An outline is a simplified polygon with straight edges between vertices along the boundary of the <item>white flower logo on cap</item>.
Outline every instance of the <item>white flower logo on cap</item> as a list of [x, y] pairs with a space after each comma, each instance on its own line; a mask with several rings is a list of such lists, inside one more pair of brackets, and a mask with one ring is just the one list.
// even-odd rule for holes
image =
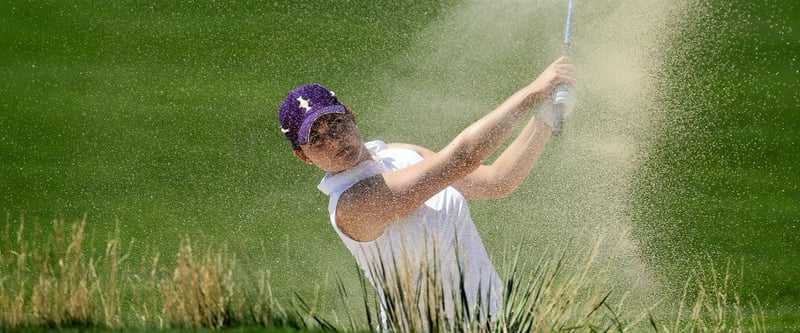
[[297, 100], [299, 103], [299, 108], [304, 108], [306, 113], [311, 111], [310, 102], [310, 101], [305, 99], [301, 96], [297, 98]]

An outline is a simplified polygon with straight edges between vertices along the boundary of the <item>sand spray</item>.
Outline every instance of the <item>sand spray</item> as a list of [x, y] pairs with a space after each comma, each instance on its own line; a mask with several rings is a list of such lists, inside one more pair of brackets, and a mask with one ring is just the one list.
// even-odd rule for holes
[[[600, 244], [596, 265], [598, 276], [607, 276], [613, 287], [646, 306], [662, 299], [658, 278], [644, 263], [636, 240], [631, 234], [631, 222], [627, 212], [633, 179], [640, 161], [648, 154], [648, 136], [665, 116], [657, 103], [657, 74], [663, 56], [659, 52], [679, 24], [684, 2], [638, 1], [577, 1], [575, 5], [572, 32], [572, 56], [577, 75], [575, 111], [566, 120], [563, 134], [553, 140], [525, 184], [508, 199], [471, 202], [473, 215], [491, 252], [497, 257], [509, 246], [522, 246], [523, 254], [536, 259], [547, 253], [564, 252], [578, 259], [587, 255], [595, 245]], [[420, 33], [414, 46], [395, 60], [394, 67], [388, 68], [377, 82], [386, 95], [369, 107], [372, 118], [381, 120], [373, 135], [384, 140], [416, 143], [435, 150], [439, 149], [464, 127], [498, 104], [506, 97], [535, 78], [544, 67], [561, 54], [567, 1], [501, 1], [466, 1], [456, 6], [453, 11]]]

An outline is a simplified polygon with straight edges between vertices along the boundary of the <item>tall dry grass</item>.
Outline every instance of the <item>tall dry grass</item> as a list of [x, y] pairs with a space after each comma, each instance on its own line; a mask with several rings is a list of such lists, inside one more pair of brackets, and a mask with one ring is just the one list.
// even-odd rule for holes
[[[340, 286], [341, 299], [355, 298], [356, 305], [345, 303], [343, 307], [350, 317], [349, 331], [429, 332], [699, 332], [767, 332], [764, 317], [758, 304], [743, 305], [731, 278], [730, 271], [718, 272], [713, 265], [699, 268], [687, 282], [679, 299], [667, 299], [647, 307], [628, 307], [624, 302], [627, 296], [625, 290], [615, 290], [608, 278], [596, 265], [601, 245], [599, 240], [586, 256], [576, 259], [563, 253], [543, 256], [532, 268], [520, 263], [519, 253], [504, 256], [503, 275], [504, 286], [503, 305], [498, 314], [488, 323], [480, 320], [480, 313], [467, 309], [463, 289], [451, 294], [443, 291], [442, 279], [447, 278], [438, 272], [423, 269], [415, 282], [403, 274], [387, 275], [386, 268], [393, 264], [380, 263], [373, 271], [384, 279], [378, 283], [381, 293], [386, 299], [383, 303], [375, 297], [368, 297], [371, 284], [362, 278], [362, 294], [354, 297]], [[447, 311], [447, 300], [455, 303], [455, 311]], [[360, 315], [367, 318], [365, 325], [357, 325]]]
[[[96, 325], [100, 308], [90, 300], [103, 301], [107, 299], [105, 291], [110, 290], [113, 295], [116, 286], [100, 278], [97, 274], [97, 264], [95, 260], [85, 256], [83, 250], [86, 223], [85, 219], [78, 223], [72, 224], [70, 232], [66, 233], [63, 224], [59, 221], [53, 221], [53, 233], [48, 237], [41, 237], [37, 243], [28, 242], [25, 238], [25, 223], [20, 223], [13, 241], [9, 235], [10, 224], [7, 224], [4, 246], [0, 255], [0, 264], [3, 268], [4, 277], [0, 282], [0, 303], [3, 307], [0, 311], [0, 321], [5, 326], [16, 326], [20, 325], [52, 327], [75, 326], [79, 327]], [[109, 318], [109, 324], [114, 325], [113, 319]], [[113, 308], [117, 304], [108, 304]]]
[[610, 297], [611, 293], [607, 281], [591, 274], [599, 249], [596, 245], [582, 263], [567, 259], [566, 254], [560, 254], [548, 259], [541, 259], [534, 267], [531, 274], [520, 274], [528, 271], [520, 268], [516, 256], [505, 273], [506, 279], [505, 304], [496, 332], [548, 332], [568, 330], [591, 331], [624, 331], [625, 324], [616, 311], [611, 311]]
[[260, 272], [258, 279], [236, 278], [236, 258], [224, 250], [204, 249], [198, 257], [192, 242], [188, 239], [181, 243], [175, 262], [168, 266], [160, 262], [160, 254], [156, 252], [149, 261], [143, 261], [141, 267], [135, 267], [129, 263], [130, 251], [123, 253], [118, 227], [105, 243], [105, 251], [96, 257], [91, 249], [87, 249], [86, 216], [66, 227], [61, 219], [53, 220], [51, 230], [28, 230], [22, 218], [15, 225], [7, 215], [5, 227], [0, 238], [0, 329], [45, 328], [104, 328], [115, 329], [128, 327], [149, 328], [216, 328], [242, 326], [255, 327], [287, 327], [299, 329], [327, 329], [331, 325], [322, 319], [306, 313], [299, 306], [288, 309], [278, 303], [269, 285], [268, 271]]
[[[503, 267], [504, 294], [502, 307], [491, 321], [481, 320], [481, 310], [466, 309], [465, 295], [458, 287], [449, 293], [442, 292], [442, 275], [434, 270], [423, 271], [421, 283], [384, 272], [387, 279], [382, 291], [391, 306], [383, 311], [372, 285], [362, 277], [358, 291], [347, 290], [341, 281], [338, 288], [346, 318], [342, 322], [325, 319], [315, 307], [298, 296], [288, 307], [278, 303], [270, 286], [269, 271], [245, 272], [238, 269], [236, 256], [224, 248], [201, 247], [187, 238], [180, 245], [174, 262], [163, 264], [157, 251], [137, 265], [130, 260], [130, 249], [124, 251], [118, 227], [109, 237], [100, 252], [87, 247], [87, 217], [68, 225], [54, 219], [49, 229], [25, 225], [23, 218], [14, 223], [8, 215], [0, 240], [0, 330], [47, 328], [134, 328], [157, 329], [165, 328], [214, 329], [235, 327], [288, 328], [303, 330], [361, 331], [496, 332], [548, 332], [561, 331], [584, 332], [765, 332], [766, 327], [758, 304], [743, 304], [733, 285], [730, 270], [719, 272], [712, 266], [697, 271], [676, 300], [667, 300], [650, 309], [628, 308], [620, 301], [625, 296], [615, 293], [594, 269], [599, 246], [579, 261], [560, 255], [545, 256], [530, 268], [520, 263], [519, 253], [505, 256]], [[445, 310], [446, 297], [455, 305], [454, 312]]]
[[190, 241], [184, 241], [179, 252], [175, 269], [169, 278], [163, 280], [161, 286], [165, 302], [165, 313], [168, 320], [178, 326], [194, 328], [205, 327], [219, 328], [224, 326], [230, 320], [228, 311], [234, 291], [234, 285], [230, 265], [223, 253], [212, 254], [208, 252], [200, 258], [195, 259]]
[[[732, 273], [733, 266], [729, 261], [724, 271], [718, 271], [714, 264], [698, 263], [698, 268], [692, 272], [686, 282], [677, 302], [674, 302], [667, 318], [659, 324], [652, 320], [650, 324], [654, 331], [661, 332], [767, 332], [765, 318], [760, 305], [755, 301], [744, 304], [736, 286], [734, 282], [735, 277]], [[741, 264], [738, 277], [740, 281], [743, 273]]]
[[[454, 277], [450, 283], [443, 282], [448, 276], [431, 269], [429, 263], [419, 263], [422, 268], [412, 279], [408, 274], [392, 274], [390, 269], [395, 263], [379, 263], [372, 273], [382, 279], [378, 283], [383, 301], [372, 297], [372, 303], [356, 301], [361, 303], [363, 308], [360, 312], [368, 318], [366, 326], [359, 327], [350, 321], [351, 330], [362, 331], [366, 330], [408, 332], [541, 332], [568, 331], [623, 331], [631, 327], [630, 323], [625, 323], [610, 302], [610, 295], [601, 279], [591, 275], [599, 245], [581, 263], [568, 260], [565, 254], [555, 255], [553, 260], [546, 256], [530, 269], [520, 264], [519, 253], [505, 256], [503, 276], [504, 285], [503, 306], [490, 320], [485, 320], [489, 310], [482, 308], [467, 308], [467, 296], [460, 276]], [[361, 285], [365, 295], [372, 286], [364, 278]], [[352, 306], [346, 303], [345, 308], [352, 317]], [[339, 288], [343, 299], [348, 297], [347, 292]], [[445, 285], [456, 286], [450, 290]]]

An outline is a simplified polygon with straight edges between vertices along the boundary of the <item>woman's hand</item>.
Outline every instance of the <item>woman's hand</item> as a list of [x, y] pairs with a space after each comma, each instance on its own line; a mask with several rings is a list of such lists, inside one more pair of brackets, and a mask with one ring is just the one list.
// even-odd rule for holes
[[573, 70], [573, 65], [569, 57], [562, 56], [549, 65], [529, 86], [531, 92], [534, 93], [549, 95], [560, 84], [566, 84], [572, 86], [575, 82]]

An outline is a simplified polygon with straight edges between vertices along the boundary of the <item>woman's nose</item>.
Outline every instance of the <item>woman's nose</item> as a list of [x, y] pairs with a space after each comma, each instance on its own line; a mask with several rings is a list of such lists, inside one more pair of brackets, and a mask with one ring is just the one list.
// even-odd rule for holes
[[322, 141], [324, 145], [328, 146], [328, 147], [336, 145], [338, 140], [335, 140], [339, 138], [340, 134], [336, 132], [332, 131], [330, 131], [324, 136]]

